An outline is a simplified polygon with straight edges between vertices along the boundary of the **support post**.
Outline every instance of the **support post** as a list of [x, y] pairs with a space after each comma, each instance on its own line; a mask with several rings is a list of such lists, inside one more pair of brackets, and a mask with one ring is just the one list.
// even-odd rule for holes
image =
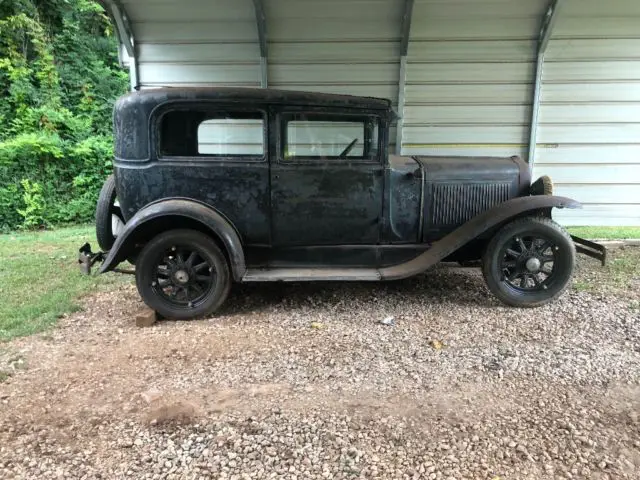
[[542, 90], [542, 85], [545, 53], [556, 21], [558, 16], [558, 12], [563, 0], [553, 0], [545, 12], [536, 46], [537, 54], [534, 84], [530, 130], [530, 135], [527, 161], [528, 161], [530, 170], [532, 170], [535, 160], [539, 114]]
[[397, 108], [398, 116], [396, 128], [396, 143], [395, 148], [396, 154], [400, 155], [402, 151], [403, 133], [403, 113], [405, 102], [405, 88], [406, 80], [407, 58], [410, 34], [412, 15], [414, 0], [405, 0], [403, 16], [402, 17], [400, 45], [400, 59], [398, 83], [398, 103]]
[[261, 80], [261, 88], [268, 88], [268, 49], [267, 44], [266, 21], [266, 16], [265, 14], [263, 0], [253, 0], [256, 18], [259, 45], [260, 47], [260, 58]]

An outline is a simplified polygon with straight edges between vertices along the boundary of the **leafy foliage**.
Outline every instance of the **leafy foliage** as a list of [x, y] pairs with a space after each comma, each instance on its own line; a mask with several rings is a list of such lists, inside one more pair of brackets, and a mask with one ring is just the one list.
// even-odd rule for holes
[[36, 228], [51, 225], [87, 221], [92, 218], [98, 193], [104, 179], [110, 170], [112, 157], [111, 114], [114, 100], [127, 91], [128, 75], [118, 64], [117, 46], [109, 19], [97, 2], [86, 0], [7, 0], [0, 4], [0, 123], [3, 127], [0, 131], [0, 230], [20, 228]]

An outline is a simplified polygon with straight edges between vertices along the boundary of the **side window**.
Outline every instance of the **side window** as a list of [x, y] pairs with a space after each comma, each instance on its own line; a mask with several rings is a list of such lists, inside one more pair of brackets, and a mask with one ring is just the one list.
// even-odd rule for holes
[[265, 154], [265, 120], [262, 112], [238, 112], [189, 109], [169, 111], [161, 117], [159, 129], [159, 139], [160, 155], [164, 157], [199, 157], [247, 160], [261, 160]]
[[344, 115], [337, 115], [315, 114], [304, 114], [286, 115], [283, 119], [283, 155], [285, 161], [298, 159], [319, 160], [339, 160], [348, 159], [377, 161], [379, 145], [379, 120], [375, 117]]

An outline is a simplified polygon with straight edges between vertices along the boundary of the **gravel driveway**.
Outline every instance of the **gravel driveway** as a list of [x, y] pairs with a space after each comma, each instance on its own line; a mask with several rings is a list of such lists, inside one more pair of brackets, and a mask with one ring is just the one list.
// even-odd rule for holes
[[[553, 305], [533, 310], [506, 309], [490, 296], [478, 271], [443, 266], [415, 279], [389, 284], [296, 284], [236, 286], [223, 314], [209, 321], [162, 322], [149, 329], [135, 328], [132, 315], [142, 307], [134, 286], [86, 299], [86, 310], [61, 320], [58, 329], [1, 345], [0, 367], [12, 374], [0, 386], [0, 478], [146, 478], [191, 479], [301, 478], [548, 479], [640, 479], [640, 334], [638, 276], [630, 279], [623, 291], [572, 291]], [[589, 279], [599, 267], [592, 260], [581, 260], [579, 280]], [[390, 326], [379, 322], [393, 316]]]

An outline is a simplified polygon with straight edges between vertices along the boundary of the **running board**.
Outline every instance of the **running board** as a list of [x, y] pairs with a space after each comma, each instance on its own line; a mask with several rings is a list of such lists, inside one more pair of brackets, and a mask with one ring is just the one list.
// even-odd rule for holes
[[242, 279], [242, 282], [269, 282], [273, 281], [294, 282], [319, 281], [377, 281], [381, 280], [381, 275], [377, 269], [367, 268], [273, 268], [271, 269], [248, 269]]

